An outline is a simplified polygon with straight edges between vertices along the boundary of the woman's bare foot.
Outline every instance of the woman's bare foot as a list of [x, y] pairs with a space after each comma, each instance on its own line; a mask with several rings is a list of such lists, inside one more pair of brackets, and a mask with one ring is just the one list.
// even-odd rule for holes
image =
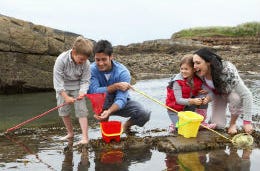
[[67, 135], [59, 139], [63, 141], [66, 140], [72, 139], [74, 136], [73, 134], [67, 134]]
[[246, 133], [251, 134], [253, 132], [253, 128], [252, 124], [244, 124], [243, 127]]
[[236, 124], [231, 124], [229, 128], [228, 129], [228, 133], [231, 134], [236, 134], [237, 132]]
[[[215, 129], [217, 125], [214, 123], [209, 123], [211, 124], [203, 122], [201, 124], [202, 126], [200, 127], [204, 128], [206, 127], [211, 129]], [[203, 127], [203, 126], [204, 126], [205, 127]]]

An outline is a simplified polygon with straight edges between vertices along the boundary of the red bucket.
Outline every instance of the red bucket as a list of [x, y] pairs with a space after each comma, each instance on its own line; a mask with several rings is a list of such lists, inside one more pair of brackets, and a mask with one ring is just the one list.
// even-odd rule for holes
[[118, 142], [120, 141], [120, 135], [122, 134], [123, 130], [123, 128], [121, 122], [117, 121], [108, 121], [104, 122], [101, 122], [100, 124], [102, 135], [103, 140], [107, 143], [108, 143], [112, 140], [116, 140], [114, 141]]
[[118, 150], [110, 150], [112, 151], [104, 152], [101, 154], [101, 162], [107, 164], [123, 163], [122, 162], [124, 154], [122, 151]]

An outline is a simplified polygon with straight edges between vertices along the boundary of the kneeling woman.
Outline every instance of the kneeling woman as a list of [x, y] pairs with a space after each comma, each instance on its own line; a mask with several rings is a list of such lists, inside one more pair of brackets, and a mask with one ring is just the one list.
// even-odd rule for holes
[[227, 104], [229, 104], [229, 109], [231, 116], [230, 125], [228, 129], [228, 133], [233, 134], [237, 133], [236, 122], [239, 115], [243, 113], [243, 127], [246, 133], [252, 133], [253, 129], [251, 122], [252, 118], [252, 95], [249, 89], [248, 89], [239, 75], [237, 69], [233, 64], [228, 61], [223, 61], [221, 57], [210, 51], [206, 48], [202, 48], [194, 53], [193, 60], [195, 69], [200, 77], [202, 77], [207, 86], [214, 92], [213, 98], [212, 113], [212, 122], [216, 123], [218, 127], [225, 127], [226, 123], [226, 112]]

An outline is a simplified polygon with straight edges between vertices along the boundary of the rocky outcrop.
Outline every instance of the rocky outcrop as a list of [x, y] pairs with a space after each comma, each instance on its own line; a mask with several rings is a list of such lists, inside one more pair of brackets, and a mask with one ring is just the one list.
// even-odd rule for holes
[[27, 22], [13, 18], [0, 15], [0, 71], [0, 93], [19, 93], [35, 91], [48, 91], [53, 89], [52, 78], [52, 70], [56, 57], [63, 51], [70, 48], [73, 41], [79, 35], [72, 33], [58, 30]]
[[[52, 70], [56, 57], [63, 51], [69, 49], [77, 34], [62, 31], [38, 25], [2, 15], [0, 15], [0, 79], [0, 93], [18, 93], [42, 91], [53, 91], [52, 76]], [[134, 79], [141, 79], [167, 77], [178, 72], [179, 72], [179, 62], [182, 56], [189, 53], [192, 53], [202, 47], [209, 47], [216, 51], [223, 59], [228, 60], [234, 63], [240, 71], [256, 74], [260, 74], [260, 39], [259, 35], [252, 37], [205, 37], [177, 38], [173, 35], [170, 39], [163, 39], [147, 41], [140, 43], [131, 44], [126, 46], [118, 46], [114, 47], [114, 53], [115, 59], [126, 65], [129, 69]]]
[[115, 47], [116, 58], [123, 63], [124, 63], [131, 69], [137, 73], [137, 79], [155, 78], [168, 76], [175, 73], [179, 72], [179, 62], [181, 58], [184, 54], [193, 53], [200, 48], [205, 47], [210, 48], [218, 54], [224, 59], [233, 62], [241, 72], [245, 72], [257, 74], [260, 73], [260, 62], [259, 58], [260, 52], [260, 37], [256, 36], [257, 37], [230, 38], [232, 37], [198, 37], [177, 39], [172, 36], [172, 39], [155, 40], [151, 41], [146, 41], [142, 43], [135, 44], [131, 44], [127, 46], [119, 46]]
[[145, 41], [142, 43], [136, 43], [125, 46], [116, 46], [115, 49], [115, 53], [121, 55], [127, 55], [138, 54], [140, 53], [145, 54], [149, 53], [149, 54], [153, 53], [157, 53], [176, 54], [177, 53], [190, 51], [203, 46], [204, 45], [196, 41], [188, 40], [180, 40], [164, 39], [160, 39], [158, 40]]

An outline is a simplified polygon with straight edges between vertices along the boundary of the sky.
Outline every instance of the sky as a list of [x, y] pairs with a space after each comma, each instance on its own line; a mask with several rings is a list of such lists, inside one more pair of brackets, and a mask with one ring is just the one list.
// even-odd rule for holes
[[260, 0], [75, 0], [71, 1], [67, 0], [0, 0], [0, 14], [31, 22], [35, 24], [42, 25], [61, 30], [76, 33], [93, 40], [107, 39], [114, 45], [127, 45], [133, 43], [140, 43], [147, 40], [164, 39], [169, 39], [173, 33], [186, 29], [197, 27], [224, 26], [235, 26], [242, 23], [255, 21], [260, 23]]

